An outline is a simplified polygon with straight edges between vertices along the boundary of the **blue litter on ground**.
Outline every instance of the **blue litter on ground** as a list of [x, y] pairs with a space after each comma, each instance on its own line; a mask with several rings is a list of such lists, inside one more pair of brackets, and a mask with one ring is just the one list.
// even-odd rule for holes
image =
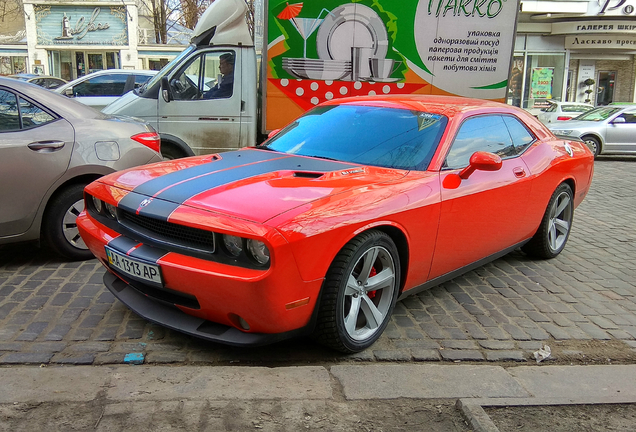
[[124, 363], [129, 364], [143, 364], [144, 362], [144, 354], [142, 353], [129, 353], [125, 355], [124, 359]]

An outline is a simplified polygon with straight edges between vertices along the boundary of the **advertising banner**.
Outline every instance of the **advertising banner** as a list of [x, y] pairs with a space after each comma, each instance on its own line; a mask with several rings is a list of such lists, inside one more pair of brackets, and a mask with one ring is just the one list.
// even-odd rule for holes
[[277, 128], [319, 103], [335, 98], [364, 95], [399, 94], [426, 94], [453, 95], [505, 101], [519, 0], [465, 0], [459, 1], [437, 0], [364, 0], [348, 3], [337, 0], [309, 0], [293, 4], [287, 0], [270, 0], [268, 4], [267, 27], [267, 130]]
[[538, 67], [532, 68], [530, 92], [533, 99], [552, 99], [552, 87], [554, 68], [548, 67]]

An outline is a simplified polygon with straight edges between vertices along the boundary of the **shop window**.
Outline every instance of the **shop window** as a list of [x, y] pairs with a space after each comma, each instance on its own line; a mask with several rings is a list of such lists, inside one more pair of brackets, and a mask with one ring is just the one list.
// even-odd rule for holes
[[528, 109], [541, 109], [546, 108], [550, 105], [548, 100], [555, 100], [560, 101], [562, 96], [563, 90], [565, 70], [565, 53], [543, 53], [541, 54], [528, 54], [526, 58], [525, 71], [525, 87], [523, 91], [523, 100], [522, 107]]

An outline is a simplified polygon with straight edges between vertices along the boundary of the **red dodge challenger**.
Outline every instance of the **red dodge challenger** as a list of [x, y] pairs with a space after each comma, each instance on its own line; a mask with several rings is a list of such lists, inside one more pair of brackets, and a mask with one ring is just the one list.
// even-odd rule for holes
[[312, 334], [317, 341], [342, 352], [358, 352], [372, 345], [384, 331], [398, 299], [439, 284], [520, 247], [526, 254], [539, 258], [554, 258], [564, 249], [572, 225], [574, 209], [587, 194], [593, 175], [593, 155], [583, 142], [555, 137], [547, 128], [523, 110], [494, 102], [443, 96], [380, 96], [336, 100], [317, 106], [255, 148], [164, 162], [114, 173], [92, 183], [85, 188], [86, 209], [77, 220], [83, 240], [106, 267], [105, 284], [115, 296], [142, 317], [178, 331], [220, 343], [245, 346], [260, 345], [303, 334]]

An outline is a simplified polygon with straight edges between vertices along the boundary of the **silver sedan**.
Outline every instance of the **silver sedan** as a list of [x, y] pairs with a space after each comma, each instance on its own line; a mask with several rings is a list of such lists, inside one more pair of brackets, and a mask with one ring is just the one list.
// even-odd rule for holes
[[590, 147], [595, 156], [602, 154], [636, 154], [636, 105], [609, 105], [593, 109], [569, 121], [548, 124], [548, 128], [555, 134], [580, 138]]
[[79, 235], [75, 220], [84, 207], [83, 196], [84, 186], [101, 176], [115, 171], [162, 160], [159, 151], [160, 138], [152, 127], [137, 119], [108, 116], [80, 103], [32, 84], [12, 79], [0, 77], [0, 186], [0, 244], [41, 239], [57, 253], [70, 259], [87, 259], [93, 256]]

